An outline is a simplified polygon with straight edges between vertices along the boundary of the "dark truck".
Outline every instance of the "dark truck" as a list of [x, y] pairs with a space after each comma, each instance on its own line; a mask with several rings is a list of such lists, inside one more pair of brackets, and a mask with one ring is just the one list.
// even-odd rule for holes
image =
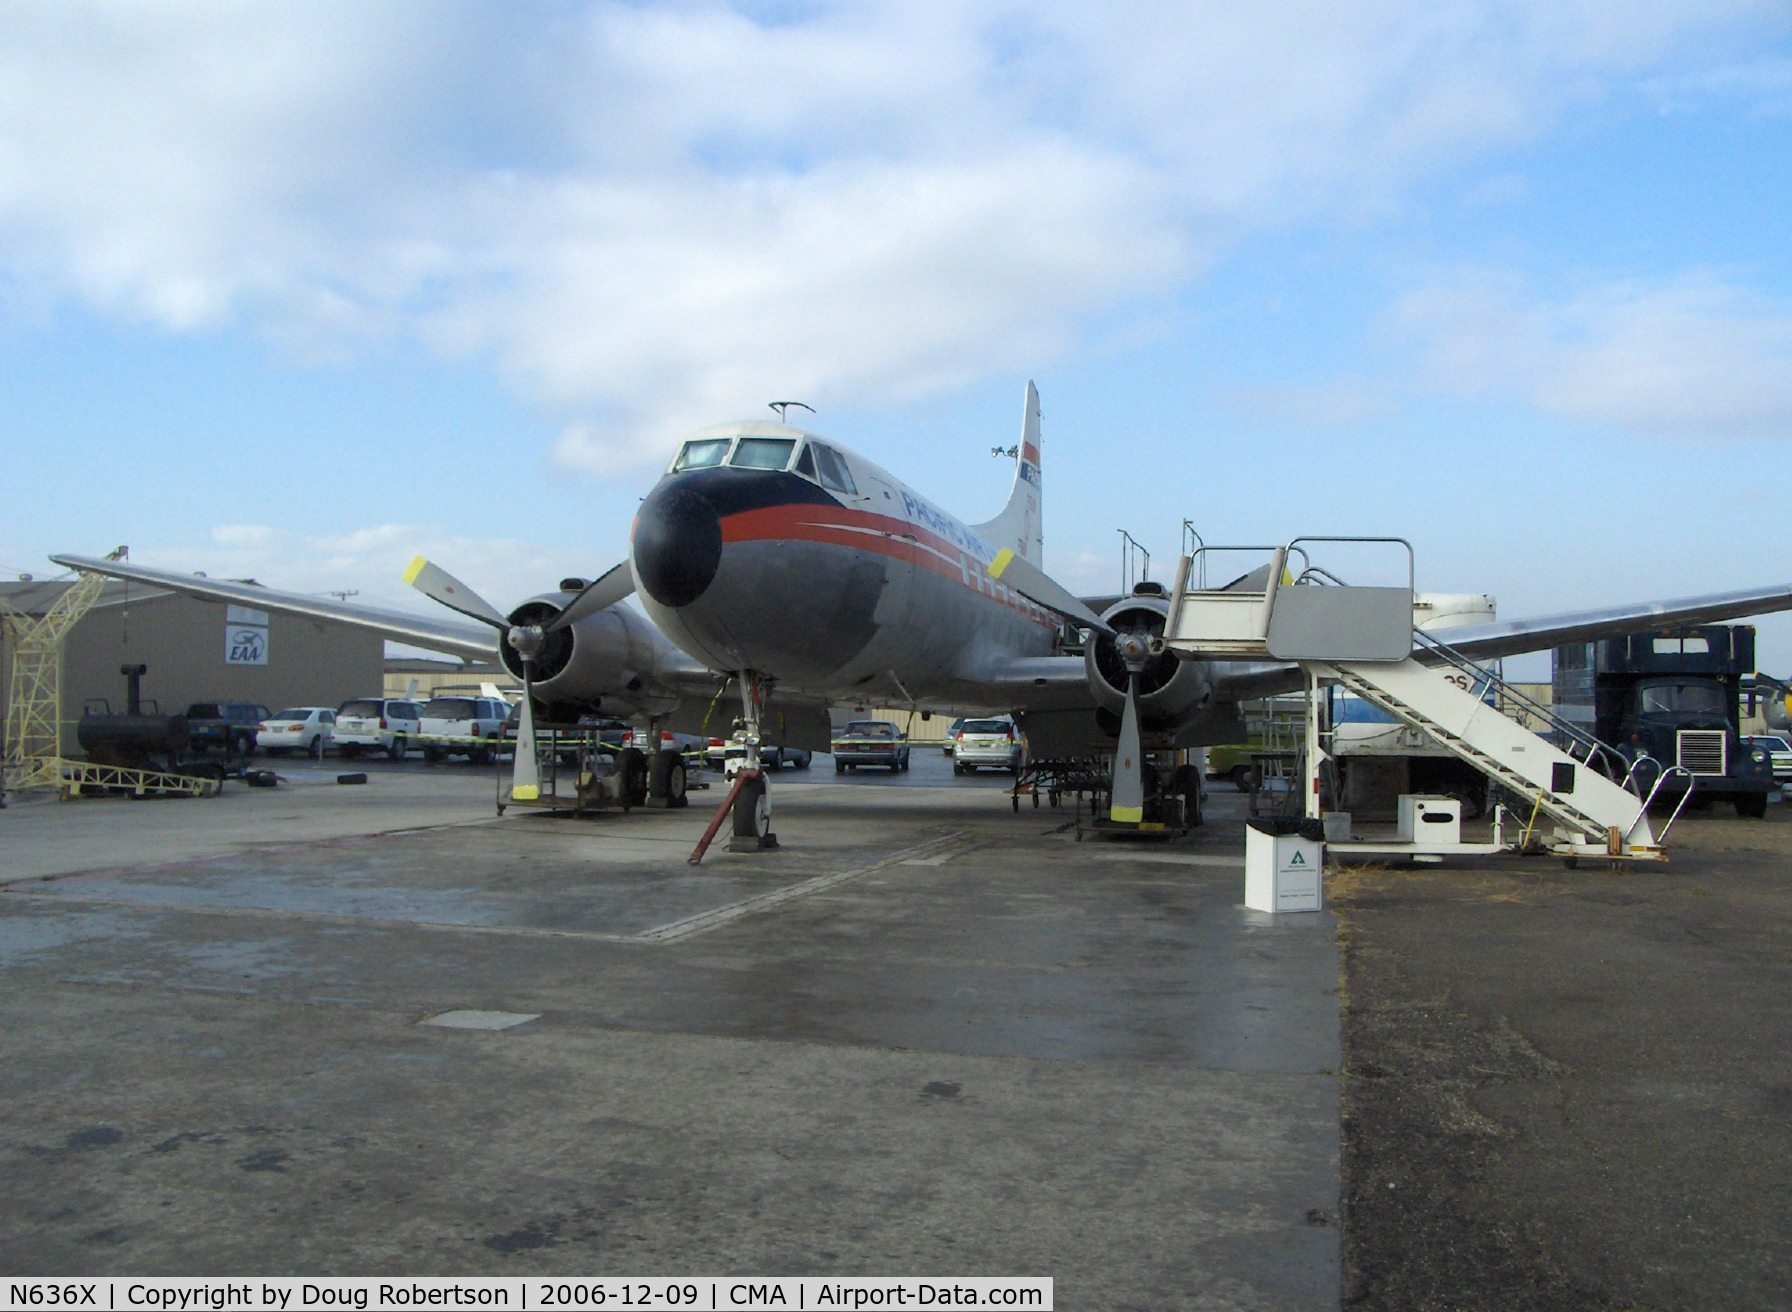
[[[1659, 629], [1596, 642], [1565, 645], [1554, 650], [1552, 686], [1556, 713], [1617, 749], [1628, 765], [1649, 757], [1635, 772], [1645, 795], [1663, 769], [1677, 765], [1690, 773], [1694, 799], [1729, 798], [1742, 817], [1763, 818], [1774, 783], [1769, 752], [1741, 740], [1738, 706], [1743, 678], [1754, 669], [1755, 629], [1748, 625], [1703, 625]], [[1688, 786], [1688, 776], [1675, 773], [1662, 784], [1662, 795], [1676, 798]]]
[[257, 729], [260, 722], [271, 715], [266, 705], [241, 702], [200, 702], [189, 705], [186, 712], [190, 749], [195, 754], [204, 754], [208, 749], [217, 748], [230, 755], [251, 756], [255, 754]]

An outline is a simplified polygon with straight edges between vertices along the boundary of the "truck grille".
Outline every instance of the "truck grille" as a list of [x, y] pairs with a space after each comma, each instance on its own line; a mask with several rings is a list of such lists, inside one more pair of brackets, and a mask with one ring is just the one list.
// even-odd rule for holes
[[1677, 735], [1678, 763], [1696, 776], [1722, 776], [1726, 774], [1726, 734], [1720, 730], [1680, 730]]

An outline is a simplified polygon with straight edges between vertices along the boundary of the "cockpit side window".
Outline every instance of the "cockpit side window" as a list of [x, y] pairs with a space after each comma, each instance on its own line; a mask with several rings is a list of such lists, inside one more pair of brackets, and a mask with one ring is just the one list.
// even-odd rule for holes
[[794, 467], [796, 473], [812, 480], [818, 478], [814, 459], [810, 448], [806, 446], [799, 453]]
[[735, 467], [764, 470], [782, 470], [786, 468], [795, 445], [794, 439], [741, 437], [729, 463]]
[[686, 443], [673, 463], [672, 472], [681, 472], [694, 469], [711, 467], [721, 464], [725, 457], [732, 439], [725, 438], [691, 440]]
[[812, 445], [820, 472], [820, 480], [823, 486], [835, 491], [856, 495], [856, 488], [845, 460], [829, 447], [817, 443]]

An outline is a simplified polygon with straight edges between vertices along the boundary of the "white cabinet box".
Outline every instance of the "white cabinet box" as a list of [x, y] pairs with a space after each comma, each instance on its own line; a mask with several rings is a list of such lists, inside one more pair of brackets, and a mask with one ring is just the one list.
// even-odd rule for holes
[[1252, 820], [1246, 826], [1246, 859], [1245, 904], [1248, 909], [1273, 913], [1317, 911], [1323, 908], [1323, 842], [1304, 836], [1296, 827]]

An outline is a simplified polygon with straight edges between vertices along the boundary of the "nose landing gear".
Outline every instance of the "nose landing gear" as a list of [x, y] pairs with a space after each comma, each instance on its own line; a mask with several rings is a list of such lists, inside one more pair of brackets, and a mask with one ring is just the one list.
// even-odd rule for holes
[[757, 676], [750, 671], [740, 673], [745, 733], [745, 757], [722, 804], [689, 859], [691, 865], [699, 864], [725, 820], [732, 815], [732, 836], [729, 851], [753, 851], [774, 849], [779, 845], [770, 825], [771, 809], [767, 782], [760, 765], [760, 721], [766, 690]]

